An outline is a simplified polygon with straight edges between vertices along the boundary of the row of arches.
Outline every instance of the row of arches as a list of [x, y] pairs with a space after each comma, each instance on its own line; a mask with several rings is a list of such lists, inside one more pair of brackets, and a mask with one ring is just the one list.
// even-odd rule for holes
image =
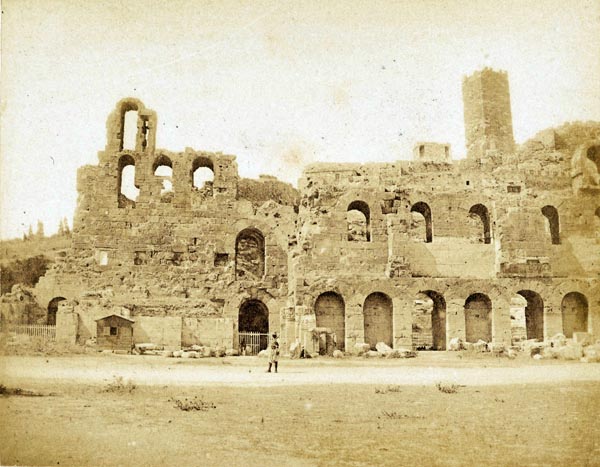
[[[417, 311], [413, 316], [413, 343], [415, 347], [442, 350], [446, 348], [447, 325], [446, 320], [446, 303], [442, 294], [432, 290], [424, 290], [415, 300], [415, 306], [427, 311], [425, 315]], [[364, 328], [364, 341], [374, 348], [378, 342], [383, 342], [392, 347], [393, 342], [393, 320], [394, 312], [392, 299], [383, 292], [374, 292], [366, 297], [363, 306]], [[521, 306], [511, 307], [511, 334], [514, 343], [527, 339], [544, 340], [544, 305], [540, 294], [530, 290], [519, 290], [516, 295], [522, 300]], [[466, 342], [492, 341], [492, 301], [485, 293], [473, 293], [464, 302], [465, 336]], [[344, 351], [345, 325], [345, 302], [341, 295], [330, 290], [318, 296], [314, 306], [317, 327], [331, 328], [337, 337], [337, 347]], [[570, 292], [563, 297], [561, 307], [563, 334], [570, 339], [574, 332], [588, 332], [588, 302], [586, 297], [578, 292]]]
[[[349, 241], [371, 241], [371, 219], [369, 205], [363, 201], [357, 200], [349, 204], [347, 211], [347, 237]], [[414, 215], [413, 220], [419, 230], [417, 237], [428, 243], [433, 242], [433, 226], [431, 209], [426, 202], [418, 202], [411, 205], [410, 212]], [[478, 233], [479, 241], [489, 245], [492, 241], [490, 214], [486, 206], [482, 204], [475, 204], [469, 210], [469, 216], [473, 223], [473, 227]], [[542, 214], [546, 219], [546, 230], [551, 244], [560, 244], [560, 228], [558, 210], [553, 206], [547, 205], [540, 209]], [[600, 207], [595, 213], [600, 219]]]
[[[129, 201], [135, 202], [139, 194], [139, 187], [135, 183], [135, 179], [136, 165], [133, 156], [129, 154], [124, 154], [119, 158], [118, 167], [118, 193], [120, 198], [126, 198], [119, 204], [121, 208]], [[190, 169], [190, 182], [193, 189], [199, 190], [207, 187], [214, 181], [214, 166], [211, 160], [205, 157], [197, 157], [192, 162]], [[161, 196], [173, 191], [173, 162], [169, 157], [164, 154], [157, 157], [151, 167], [153, 176], [158, 177], [162, 182]]]

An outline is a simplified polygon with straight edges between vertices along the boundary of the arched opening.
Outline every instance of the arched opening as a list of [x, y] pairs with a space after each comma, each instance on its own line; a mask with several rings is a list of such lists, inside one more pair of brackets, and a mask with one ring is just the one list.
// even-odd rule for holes
[[334, 292], [325, 292], [318, 297], [315, 303], [316, 324], [318, 328], [329, 328], [335, 336], [335, 347], [343, 351], [345, 348], [345, 304], [343, 298], [338, 294]]
[[539, 294], [530, 290], [520, 290], [511, 300], [510, 310], [511, 326], [511, 340], [514, 345], [524, 340], [531, 339], [536, 339], [543, 342], [544, 336], [544, 307], [542, 298]]
[[153, 163], [153, 174], [157, 177], [162, 180], [162, 187], [160, 193], [161, 196], [173, 192], [172, 176], [173, 172], [172, 166], [172, 162], [166, 155], [162, 155]]
[[474, 238], [480, 243], [490, 244], [491, 240], [490, 219], [488, 210], [483, 204], [476, 204], [470, 208], [469, 215], [473, 225], [475, 233], [474, 234]]
[[413, 213], [412, 220], [412, 224], [411, 232], [414, 232], [413, 238], [421, 239], [427, 243], [432, 242], [433, 235], [432, 230], [432, 217], [430, 208], [427, 203], [421, 202], [416, 202], [411, 208], [411, 213]]
[[578, 292], [570, 292], [565, 295], [561, 304], [561, 310], [563, 325], [563, 334], [568, 338], [572, 338], [574, 332], [588, 332], [588, 300], [584, 295]]
[[63, 297], [55, 297], [48, 303], [47, 312], [47, 325], [56, 325], [56, 316], [58, 308], [60, 302], [67, 299]]
[[126, 111], [123, 116], [123, 137], [122, 141], [121, 150], [135, 150], [138, 130], [137, 126], [138, 124], [138, 113], [137, 109], [131, 109]]
[[414, 304], [412, 324], [412, 334], [413, 348], [421, 350], [446, 350], [446, 305], [445, 300], [441, 294], [431, 290], [419, 292], [414, 300]]
[[135, 206], [135, 202], [139, 194], [139, 189], [135, 184], [135, 161], [131, 155], [126, 154], [119, 158], [118, 167], [118, 207], [121, 208], [128, 206]]
[[393, 306], [391, 298], [384, 293], [376, 292], [369, 295], [365, 300], [363, 308], [364, 320], [364, 329], [365, 343], [368, 343], [373, 350], [378, 342], [382, 342], [391, 347], [393, 346]]
[[192, 164], [191, 174], [192, 182], [192, 186], [196, 189], [210, 190], [212, 195], [212, 187], [214, 179], [214, 167], [212, 162], [210, 159], [203, 157], [199, 157], [194, 160]]
[[253, 299], [243, 302], [239, 309], [238, 320], [238, 337], [239, 349], [242, 353], [254, 355], [267, 348], [269, 340], [269, 314], [268, 309], [262, 301]]
[[362, 201], [354, 201], [347, 207], [347, 218], [348, 240], [351, 241], [370, 241], [370, 210], [368, 205]]
[[259, 230], [252, 228], [241, 230], [236, 239], [235, 256], [235, 273], [236, 279], [243, 280], [252, 280], [256, 281], [261, 280], [265, 273], [265, 243], [263, 234]]
[[589, 160], [593, 162], [596, 166], [597, 171], [600, 175], [600, 145], [596, 145], [588, 148], [586, 155]]
[[594, 223], [594, 229], [596, 233], [597, 236], [600, 236], [600, 207], [599, 207], [595, 210]]
[[469, 296], [465, 302], [464, 310], [465, 316], [465, 327], [466, 341], [474, 343], [480, 340], [487, 342], [492, 341], [492, 304], [490, 299], [484, 294], [476, 293]]
[[546, 234], [550, 236], [552, 244], [560, 244], [559, 223], [559, 217], [557, 209], [552, 206], [548, 205], [541, 208], [542, 214], [547, 218], [546, 229]]

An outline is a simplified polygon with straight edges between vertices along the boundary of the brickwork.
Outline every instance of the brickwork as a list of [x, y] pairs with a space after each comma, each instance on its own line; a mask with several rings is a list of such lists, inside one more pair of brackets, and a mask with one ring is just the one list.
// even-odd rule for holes
[[[417, 143], [413, 161], [368, 164], [320, 163], [306, 166], [297, 189], [266, 175], [257, 180], [239, 179], [234, 156], [191, 150], [176, 153], [155, 148], [156, 115], [133, 98], [121, 101], [107, 122], [107, 143], [97, 165], [81, 167], [78, 174], [79, 195], [70, 254], [46, 274], [35, 289], [35, 298], [45, 309], [54, 298], [68, 298], [79, 318], [79, 340], [95, 335], [94, 319], [126, 309], [134, 321], [134, 339], [175, 346], [196, 344], [236, 347], [241, 313], [251, 303], [256, 310], [267, 310], [268, 332], [280, 332], [282, 349], [298, 339], [308, 351], [319, 351], [321, 334], [334, 333], [338, 348], [351, 351], [356, 343], [382, 341], [394, 347], [444, 349], [451, 338], [483, 339], [506, 344], [531, 336], [547, 339], [558, 333], [586, 330], [600, 337], [600, 190], [596, 148], [600, 139], [600, 123], [574, 123], [542, 132], [518, 148], [514, 146], [507, 74], [485, 69], [463, 81], [468, 158], [453, 161], [447, 144]], [[123, 112], [136, 110], [138, 119], [135, 149], [123, 149]], [[194, 170], [212, 171], [213, 177], [202, 186], [194, 186]], [[129, 192], [122, 188], [130, 176]]]

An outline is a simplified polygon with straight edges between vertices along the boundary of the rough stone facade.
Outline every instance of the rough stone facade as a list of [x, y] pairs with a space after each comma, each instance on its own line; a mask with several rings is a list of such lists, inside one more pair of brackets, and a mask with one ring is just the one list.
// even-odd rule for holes
[[[50, 304], [57, 297], [68, 299], [79, 317], [77, 339], [95, 337], [95, 320], [113, 313], [132, 317], [134, 339], [174, 347], [196, 344], [239, 347], [238, 331], [278, 332], [284, 349], [298, 339], [308, 351], [317, 352], [327, 347], [351, 351], [355, 344], [383, 342], [394, 348], [444, 349], [451, 338], [492, 341], [504, 344], [532, 338], [547, 339], [558, 333], [586, 331], [600, 338], [600, 123], [570, 124], [542, 132], [517, 149], [513, 141], [507, 73], [485, 69], [463, 80], [468, 158], [452, 161], [449, 144], [416, 143], [413, 161], [359, 164], [314, 164], [305, 168], [298, 189], [265, 175], [258, 180], [239, 179], [234, 156], [190, 150], [175, 153], [155, 148], [156, 115], [135, 98], [122, 100], [108, 120], [106, 149], [99, 153], [99, 165], [81, 167], [78, 176], [79, 197], [71, 253], [41, 279], [35, 291], [39, 303]], [[126, 112], [137, 112], [136, 142], [130, 150], [124, 147]], [[135, 197], [122, 191], [125, 171], [134, 169]], [[213, 180], [194, 187], [197, 168], [212, 172]]]

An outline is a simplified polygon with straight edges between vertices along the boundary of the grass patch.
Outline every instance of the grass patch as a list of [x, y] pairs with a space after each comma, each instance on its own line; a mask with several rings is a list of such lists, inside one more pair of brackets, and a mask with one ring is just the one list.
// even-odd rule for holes
[[445, 383], [439, 382], [435, 384], [437, 388], [440, 392], [448, 394], [453, 394], [458, 392], [458, 389], [462, 386], [452, 383]]
[[137, 386], [130, 379], [125, 383], [123, 376], [115, 376], [112, 382], [107, 385], [103, 390], [103, 392], [122, 394], [128, 393], [131, 394], [135, 390]]
[[385, 388], [375, 388], [375, 393], [377, 394], [396, 393], [400, 393], [402, 389], [401, 386], [397, 385], [390, 385]]
[[194, 398], [190, 399], [187, 398], [183, 399], [171, 399], [171, 401], [175, 403], [175, 407], [183, 411], [207, 411], [211, 409], [215, 409], [216, 405], [212, 402], [208, 402], [198, 398], [198, 396], [194, 396]]

